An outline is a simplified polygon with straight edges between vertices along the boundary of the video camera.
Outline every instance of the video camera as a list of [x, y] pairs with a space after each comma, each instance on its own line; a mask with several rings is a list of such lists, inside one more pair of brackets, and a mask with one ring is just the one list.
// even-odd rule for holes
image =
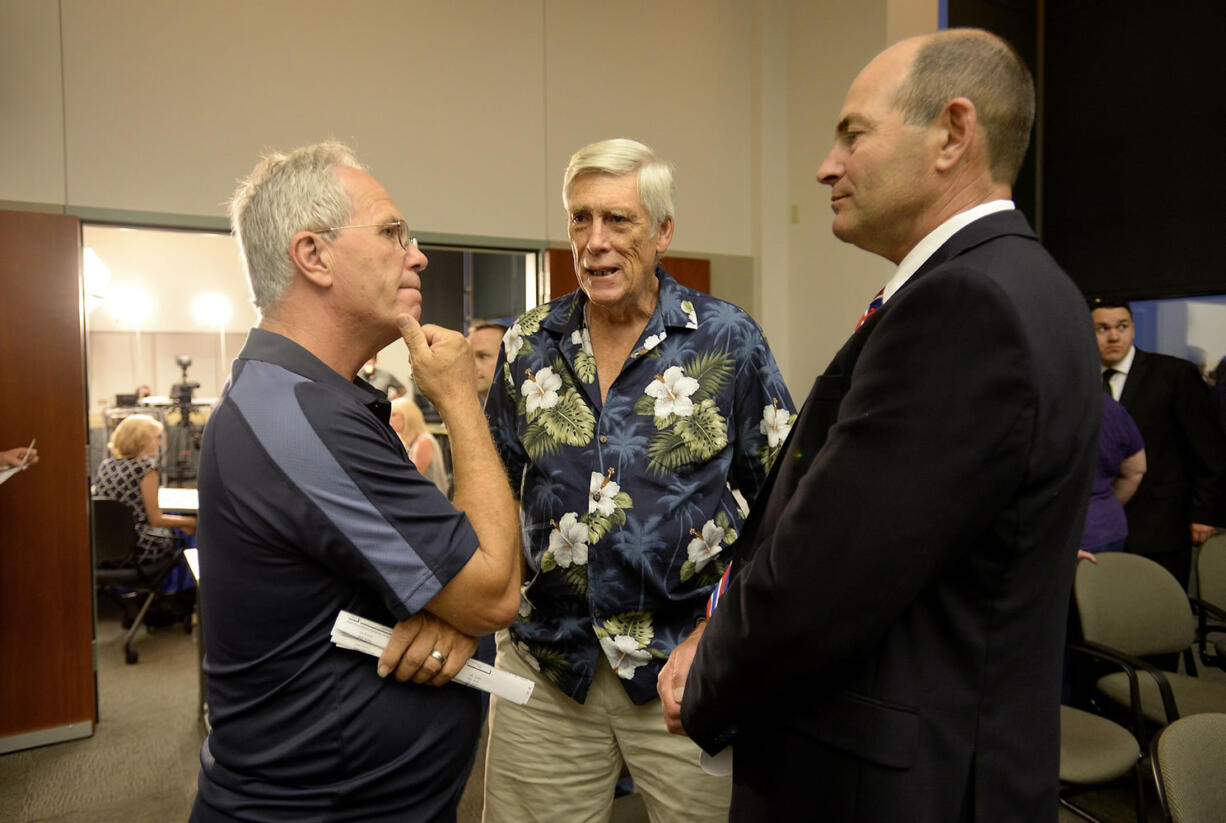
[[181, 354], [176, 356], [176, 362], [182, 370], [182, 383], [172, 385], [171, 396], [179, 406], [190, 408], [194, 391], [201, 386], [198, 382], [189, 382], [187, 378], [187, 371], [192, 363], [191, 355]]

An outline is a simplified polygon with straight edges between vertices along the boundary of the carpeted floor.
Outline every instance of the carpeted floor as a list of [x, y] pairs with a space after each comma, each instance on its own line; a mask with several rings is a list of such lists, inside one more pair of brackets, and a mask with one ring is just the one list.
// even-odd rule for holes
[[[17, 823], [162, 823], [186, 820], [195, 794], [199, 747], [204, 733], [199, 717], [197, 648], [195, 638], [176, 626], [138, 635], [139, 664], [124, 664], [118, 611], [103, 603], [99, 622], [98, 659], [100, 719], [91, 738], [0, 756], [0, 822]], [[1134, 820], [1131, 792], [1127, 784], [1081, 795], [1077, 801], [1106, 823], [1123, 823]], [[458, 823], [480, 822], [484, 740], [477, 765], [460, 805]], [[610, 823], [641, 823], [647, 819], [640, 796], [632, 795], [617, 799]], [[1060, 809], [1060, 823], [1079, 819], [1066, 810]], [[1205, 675], [1216, 680], [1226, 679], [1223, 673], [1210, 669]], [[1151, 819], [1161, 819], [1151, 793]]]
[[41, 821], [60, 823], [163, 823], [186, 820], [194, 796], [199, 747], [204, 735], [198, 712], [197, 652], [194, 637], [186, 635], [181, 626], [139, 633], [135, 642], [141, 661], [130, 666], [124, 663], [118, 610], [106, 610], [99, 622], [98, 661], [99, 721], [91, 738], [8, 754], [0, 758], [0, 820], [22, 823]]
[[[123, 663], [121, 611], [101, 600], [98, 628], [98, 683], [100, 719], [91, 738], [32, 749], [0, 756], [0, 821], [7, 823], [174, 823], [186, 821], [195, 795], [199, 748], [205, 732], [199, 718], [198, 653], [195, 634], [187, 635], [180, 626], [138, 633], [135, 646], [141, 657], [135, 666]], [[458, 823], [480, 823], [482, 807], [484, 744], [482, 740], [475, 768], [459, 807]], [[632, 795], [617, 799], [611, 823], [643, 823], [647, 820], [640, 797]]]

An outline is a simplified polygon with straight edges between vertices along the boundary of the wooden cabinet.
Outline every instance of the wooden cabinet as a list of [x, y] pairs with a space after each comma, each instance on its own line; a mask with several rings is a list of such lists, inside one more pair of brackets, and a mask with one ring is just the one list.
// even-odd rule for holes
[[24, 445], [36, 437], [41, 462], [0, 485], [0, 753], [92, 734], [95, 711], [92, 578], [89, 523], [80, 225], [77, 217], [0, 210], [0, 358], [0, 450]]

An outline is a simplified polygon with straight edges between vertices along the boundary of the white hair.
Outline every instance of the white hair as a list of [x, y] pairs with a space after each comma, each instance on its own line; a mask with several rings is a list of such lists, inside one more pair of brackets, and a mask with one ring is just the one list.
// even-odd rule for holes
[[637, 172], [638, 194], [653, 224], [657, 229], [675, 214], [675, 187], [671, 165], [659, 158], [650, 147], [631, 139], [615, 138], [586, 145], [573, 154], [565, 171], [563, 185], [563, 204], [567, 211], [569, 198], [575, 179], [586, 174], [607, 174], [619, 176]]
[[352, 202], [336, 171], [339, 166], [365, 170], [348, 147], [338, 142], [331, 141], [298, 148], [287, 154], [275, 152], [264, 155], [248, 177], [240, 182], [230, 202], [231, 226], [239, 248], [255, 306], [263, 314], [283, 298], [295, 275], [295, 269], [290, 257], [290, 242], [295, 233], [345, 224], [352, 214]]

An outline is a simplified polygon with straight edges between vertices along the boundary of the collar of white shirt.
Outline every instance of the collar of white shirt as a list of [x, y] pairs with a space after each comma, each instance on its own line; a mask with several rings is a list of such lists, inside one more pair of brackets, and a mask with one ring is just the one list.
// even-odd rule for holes
[[[1131, 346], [1125, 356], [1115, 363], [1110, 366], [1116, 373], [1126, 375], [1129, 373], [1131, 366], [1134, 360], [1136, 351], [1135, 346]], [[1103, 366], [1101, 370], [1105, 371], [1108, 366]]]
[[884, 287], [882, 295], [883, 305], [917, 271], [930, 256], [958, 231], [973, 222], [992, 213], [1014, 209], [1015, 205], [1012, 200], [1000, 199], [983, 203], [952, 216], [934, 229], [912, 248], [900, 263], [895, 273]]

